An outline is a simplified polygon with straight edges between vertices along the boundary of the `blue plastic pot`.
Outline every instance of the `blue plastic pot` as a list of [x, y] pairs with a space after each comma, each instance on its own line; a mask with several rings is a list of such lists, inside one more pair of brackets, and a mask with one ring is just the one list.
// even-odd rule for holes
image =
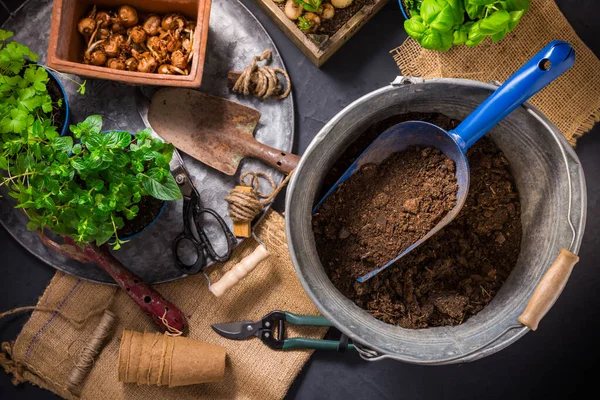
[[406, 5], [405, 5], [403, 0], [398, 0], [402, 14], [403, 14], [404, 18], [408, 20], [410, 18], [408, 9], [407, 9]]
[[[160, 217], [166, 207], [167, 202], [163, 200], [163, 203], [159, 211], [159, 212], [152, 222], [150, 223], [141, 230], [138, 232], [128, 236], [120, 238], [120, 240], [127, 241], [133, 239], [138, 236], [146, 230], [153, 226]], [[101, 133], [106, 133], [112, 131], [121, 132], [125, 132], [127, 131], [119, 130], [106, 130], [108, 131], [104, 131]], [[112, 237], [109, 241], [109, 243], [114, 243], [114, 239]], [[129, 133], [133, 136], [135, 136], [135, 134], [128, 132]]]
[[45, 66], [40, 64], [37, 64], [44, 68], [48, 73], [51, 79], [55, 81], [58, 85], [62, 93], [63, 97], [63, 103], [65, 107], [65, 121], [63, 126], [60, 132], [60, 136], [63, 136], [67, 134], [69, 130], [70, 120], [70, 112], [68, 99], [67, 94], [64, 87], [61, 82], [56, 75]]

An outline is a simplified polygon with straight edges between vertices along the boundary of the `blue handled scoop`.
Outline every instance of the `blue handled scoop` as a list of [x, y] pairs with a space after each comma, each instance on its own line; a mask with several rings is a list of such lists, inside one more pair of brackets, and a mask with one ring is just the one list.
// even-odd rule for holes
[[575, 52], [568, 43], [561, 41], [552, 41], [514, 74], [458, 126], [454, 130], [448, 131], [430, 123], [419, 121], [404, 122], [391, 127], [379, 136], [360, 156], [349, 168], [316, 206], [315, 211], [329, 195], [336, 191], [339, 185], [367, 164], [379, 164], [393, 154], [401, 151], [410, 146], [435, 147], [455, 162], [458, 188], [456, 205], [434, 228], [388, 263], [358, 278], [358, 282], [364, 282], [392, 264], [424, 242], [449, 223], [457, 216], [465, 202], [469, 188], [470, 176], [466, 153], [469, 148], [505, 117], [527, 100], [571, 67], [575, 60]]

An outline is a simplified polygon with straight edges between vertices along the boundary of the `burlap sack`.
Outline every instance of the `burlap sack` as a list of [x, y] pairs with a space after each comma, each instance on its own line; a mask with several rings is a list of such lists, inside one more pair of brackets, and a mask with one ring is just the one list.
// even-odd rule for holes
[[[114, 287], [90, 283], [60, 272], [56, 273], [37, 305], [56, 308], [73, 318], [82, 319], [91, 312], [106, 308], [107, 304], [118, 316], [119, 322], [109, 341], [96, 360], [81, 392], [81, 399], [141, 400], [154, 399], [278, 399], [283, 397], [292, 382], [310, 356], [311, 351], [273, 351], [256, 338], [244, 341], [235, 341], [222, 338], [211, 329], [211, 323], [259, 319], [271, 311], [279, 309], [301, 314], [317, 314], [317, 310], [305, 294], [295, 274], [286, 246], [283, 217], [270, 211], [256, 230], [257, 234], [266, 244], [272, 256], [259, 265], [251, 274], [219, 299], [209, 293], [205, 277], [200, 274], [155, 287], [158, 291], [175, 304], [189, 317], [189, 337], [228, 348], [225, 379], [221, 382], [174, 388], [136, 385], [118, 382], [118, 352], [123, 329], [142, 331], [156, 331], [155, 325], [131, 300], [126, 294]], [[11, 353], [12, 361], [3, 365], [19, 380], [31, 382], [66, 398], [76, 398], [66, 390], [66, 380], [74, 358], [98, 323], [98, 317], [94, 317], [79, 330], [56, 313], [35, 311], [12, 346], [5, 345], [3, 351]], [[237, 249], [229, 262], [210, 269], [210, 280], [216, 280], [245, 256], [251, 253], [257, 244], [250, 238]], [[327, 328], [299, 327], [288, 325], [290, 336], [322, 337]]]
[[530, 102], [541, 110], [559, 129], [571, 144], [575, 145], [577, 139], [592, 128], [595, 122], [600, 121], [600, 61], [576, 34], [553, 0], [532, 0], [530, 10], [525, 14], [517, 28], [498, 43], [493, 43], [489, 38], [477, 47], [455, 46], [449, 52], [443, 53], [423, 49], [415, 40], [409, 38], [400, 46], [391, 52], [403, 75], [427, 78], [465, 78], [484, 82], [497, 81], [503, 82], [534, 55], [552, 40], [564, 40], [571, 44], [576, 52], [576, 61], [574, 66], [550, 85], [532, 98]]

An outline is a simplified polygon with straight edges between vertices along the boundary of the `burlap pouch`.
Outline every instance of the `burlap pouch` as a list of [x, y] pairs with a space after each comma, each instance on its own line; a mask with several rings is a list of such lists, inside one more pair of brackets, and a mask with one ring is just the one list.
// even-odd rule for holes
[[574, 67], [532, 98], [530, 102], [541, 110], [559, 129], [571, 144], [575, 145], [577, 139], [590, 130], [600, 119], [600, 61], [577, 35], [553, 0], [532, 0], [530, 10], [525, 14], [517, 28], [498, 43], [493, 43], [489, 38], [477, 47], [455, 46], [449, 52], [443, 53], [424, 49], [410, 37], [400, 46], [391, 52], [403, 75], [427, 78], [466, 78], [484, 82], [497, 81], [504, 81], [540, 50], [551, 41], [559, 39], [569, 42], [576, 51], [576, 61]]
[[[181, 309], [189, 318], [189, 337], [225, 347], [227, 351], [225, 378], [220, 382], [173, 388], [168, 388], [167, 371], [175, 366], [164, 365], [160, 387], [118, 382], [118, 354], [123, 329], [156, 332], [154, 324], [131, 300], [126, 294], [114, 287], [90, 283], [57, 271], [37, 306], [56, 308], [71, 318], [80, 319], [107, 306], [117, 314], [119, 321], [108, 342], [97, 358], [82, 388], [81, 399], [135, 400], [160, 399], [277, 399], [283, 397], [294, 379], [310, 356], [311, 351], [273, 351], [256, 338], [244, 341], [228, 340], [215, 333], [211, 327], [211, 323], [259, 319], [271, 311], [279, 309], [301, 314], [317, 314], [317, 310], [305, 294], [293, 268], [286, 245], [283, 218], [277, 213], [270, 211], [256, 229], [257, 235], [266, 243], [271, 255], [246, 278], [219, 299], [209, 293], [206, 278], [200, 274], [166, 284], [156, 285], [156, 289]], [[73, 364], [72, 359], [82, 347], [98, 323], [98, 317], [94, 317], [79, 330], [57, 313], [35, 311], [14, 343], [2, 345], [7, 356], [1, 364], [19, 381], [28, 381], [66, 398], [75, 398], [66, 388], [66, 380]], [[236, 250], [229, 262], [210, 269], [210, 280], [216, 280], [255, 248], [257, 243], [249, 238]], [[327, 328], [297, 327], [289, 325], [289, 336], [322, 337]]]

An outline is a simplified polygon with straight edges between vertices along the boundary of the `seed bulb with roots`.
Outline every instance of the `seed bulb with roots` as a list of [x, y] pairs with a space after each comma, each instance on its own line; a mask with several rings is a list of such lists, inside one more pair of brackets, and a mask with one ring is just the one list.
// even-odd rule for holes
[[106, 41], [104, 45], [104, 49], [106, 53], [109, 57], [116, 57], [120, 54], [122, 45], [125, 41], [124, 37], [119, 34], [114, 34]]
[[128, 35], [134, 43], [139, 44], [139, 43], [143, 43], [146, 41], [147, 35], [142, 26], [138, 25], [128, 29]]
[[138, 23], [138, 18], [137, 11], [132, 6], [124, 5], [119, 8], [118, 13], [118, 17], [122, 23], [123, 26], [127, 28], [134, 26]]
[[181, 50], [177, 50], [171, 54], [171, 64], [176, 67], [182, 69], [186, 69], [188, 65], [188, 58]]
[[137, 71], [139, 62], [138, 61], [135, 57], [129, 57], [125, 62], [125, 69], [129, 71]]
[[95, 19], [97, 24], [102, 28], [106, 28], [110, 27], [111, 23], [111, 17], [109, 13], [105, 11], [99, 11], [96, 15]]
[[121, 59], [117, 58], [110, 58], [109, 60], [108, 58], [107, 64], [106, 64], [108, 68], [119, 70], [125, 70], [125, 64]]
[[185, 75], [188, 73], [187, 72], [170, 64], [163, 64], [158, 68], [157, 72], [160, 74], [177, 75]]
[[148, 36], [153, 36], [158, 35], [160, 26], [161, 26], [161, 18], [157, 15], [152, 15], [147, 18], [148, 19], [144, 22], [143, 27], [144, 30]]
[[157, 62], [150, 52], [145, 52], [140, 54], [136, 52], [132, 52], [132, 54], [138, 61], [137, 71], [147, 73], [152, 73], [156, 70], [157, 66]]
[[78, 30], [80, 34], [84, 35], [84, 37], [88, 37], [95, 31], [96, 27], [96, 20], [90, 17], [85, 17], [87, 18], [82, 18], [78, 23]]

